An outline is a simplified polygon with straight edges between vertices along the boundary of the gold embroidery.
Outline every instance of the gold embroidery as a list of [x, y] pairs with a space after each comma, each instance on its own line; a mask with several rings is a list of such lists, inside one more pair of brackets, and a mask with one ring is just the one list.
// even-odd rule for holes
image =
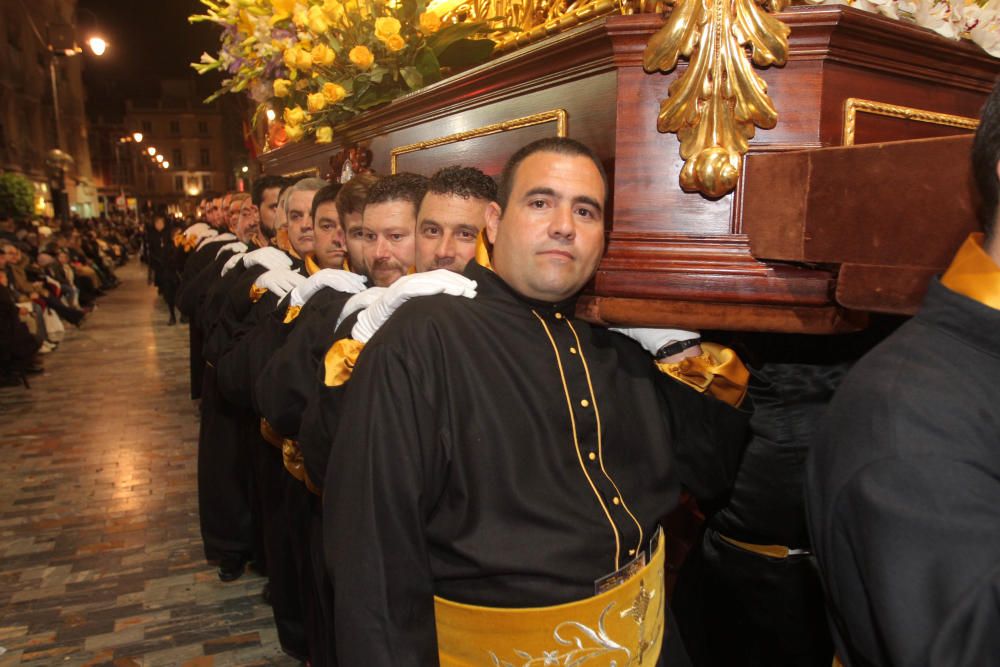
[[267, 288], [259, 287], [255, 284], [250, 287], [249, 296], [251, 302], [256, 303], [268, 292]]
[[301, 310], [301, 306], [293, 305], [287, 308], [284, 320], [283, 321], [284, 324], [288, 324], [295, 320], [299, 314]]

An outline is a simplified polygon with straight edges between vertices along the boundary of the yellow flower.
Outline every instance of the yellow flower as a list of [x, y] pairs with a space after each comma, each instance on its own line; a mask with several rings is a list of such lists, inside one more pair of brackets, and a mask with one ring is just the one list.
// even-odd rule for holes
[[380, 17], [375, 20], [375, 36], [384, 42], [394, 35], [398, 35], [401, 28], [400, 22], [395, 17]]
[[432, 12], [424, 12], [419, 15], [418, 21], [421, 32], [427, 35], [432, 34], [439, 30], [441, 26], [441, 21], [439, 17]]
[[307, 108], [310, 113], [316, 113], [324, 109], [327, 103], [325, 95], [321, 93], [308, 94], [307, 99]]
[[287, 48], [283, 53], [283, 57], [284, 63], [288, 69], [296, 69], [297, 57], [296, 53], [297, 49], [295, 48]]
[[301, 28], [307, 25], [309, 21], [308, 11], [304, 7], [296, 6], [292, 18], [293, 22], [297, 27]]
[[325, 14], [322, 7], [314, 5], [308, 10], [308, 27], [315, 35], [323, 35], [328, 31], [329, 25]]
[[306, 120], [307, 116], [306, 112], [299, 105], [291, 108], [286, 108], [283, 113], [283, 118], [286, 125], [286, 130], [291, 127], [299, 126]]
[[304, 130], [301, 126], [295, 125], [285, 125], [285, 133], [287, 137], [290, 141], [297, 141], [301, 139], [304, 134]]
[[311, 51], [312, 62], [316, 65], [325, 66], [329, 66], [335, 61], [336, 55], [333, 49], [325, 44], [317, 44]]
[[406, 44], [404, 40], [400, 35], [396, 34], [389, 37], [385, 40], [386, 47], [392, 52], [397, 52], [404, 48]]
[[273, 94], [277, 97], [285, 97], [289, 95], [291, 91], [291, 81], [278, 78], [273, 83]]
[[362, 45], [353, 47], [349, 53], [349, 60], [361, 69], [366, 70], [370, 68], [374, 62], [374, 56], [368, 48]]
[[270, 0], [270, 4], [273, 9], [272, 15], [270, 19], [270, 24], [273, 25], [282, 20], [289, 18], [294, 10], [296, 2], [296, 0]]
[[328, 82], [322, 88], [322, 93], [325, 97], [328, 104], [335, 104], [346, 97], [346, 91], [343, 87], [336, 83]]
[[333, 23], [339, 23], [344, 19], [345, 11], [343, 4], [338, 0], [325, 0], [322, 8], [329, 21]]
[[301, 70], [307, 71], [312, 68], [313, 62], [311, 53], [303, 49], [296, 49], [296, 67]]
[[328, 126], [321, 126], [316, 129], [315, 134], [316, 142], [321, 144], [332, 143], [333, 135], [332, 127]]

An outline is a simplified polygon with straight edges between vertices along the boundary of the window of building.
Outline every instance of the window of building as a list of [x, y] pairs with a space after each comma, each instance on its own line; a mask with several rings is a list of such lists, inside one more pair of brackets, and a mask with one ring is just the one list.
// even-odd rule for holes
[[200, 165], [203, 167], [207, 167], [211, 165], [210, 152], [208, 148], [200, 148]]
[[175, 183], [175, 190], [183, 192], [185, 188], [184, 179], [183, 175], [176, 175], [174, 179]]
[[176, 168], [183, 168], [183, 154], [182, 149], [178, 148], [173, 148], [172, 153], [171, 164]]
[[208, 123], [205, 121], [198, 121], [198, 132], [201, 134], [208, 134]]
[[142, 123], [142, 129], [144, 133], [148, 136], [152, 133], [152, 122], [145, 119]]
[[212, 189], [212, 180], [213, 180], [211, 175], [206, 174], [201, 177], [202, 191], [208, 191]]
[[172, 120], [169, 124], [170, 133], [175, 135], [180, 133], [180, 123], [176, 120]]

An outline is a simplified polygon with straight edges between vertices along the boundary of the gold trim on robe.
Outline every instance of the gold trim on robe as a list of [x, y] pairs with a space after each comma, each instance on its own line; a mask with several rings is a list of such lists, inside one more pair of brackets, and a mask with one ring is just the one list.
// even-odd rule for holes
[[331, 387], [340, 386], [349, 380], [358, 357], [364, 348], [364, 343], [348, 338], [343, 338], [334, 343], [324, 357], [324, 385]]
[[941, 279], [941, 283], [947, 288], [970, 298], [994, 309], [1000, 309], [1000, 267], [993, 260], [984, 248], [984, 234], [975, 232], [967, 238], [955, 256], [950, 266]]
[[741, 404], [746, 394], [749, 380], [749, 372], [734, 351], [718, 344], [709, 342], [701, 342], [702, 355], [685, 358], [675, 363], [657, 362], [657, 367], [664, 373], [702, 393], [707, 393], [715, 398], [735, 407]]
[[652, 667], [657, 663], [662, 647], [665, 607], [664, 566], [664, 540], [661, 531], [656, 549], [649, 563], [616, 587], [589, 598], [560, 605], [532, 608], [495, 608], [457, 603], [435, 596], [434, 601], [440, 663], [442, 667], [463, 667], [495, 665], [514, 667], [569, 664], [590, 667], [632, 666]]
[[268, 291], [268, 289], [263, 287], [259, 287], [255, 284], [251, 286], [249, 292], [249, 298], [252, 303], [257, 303]]

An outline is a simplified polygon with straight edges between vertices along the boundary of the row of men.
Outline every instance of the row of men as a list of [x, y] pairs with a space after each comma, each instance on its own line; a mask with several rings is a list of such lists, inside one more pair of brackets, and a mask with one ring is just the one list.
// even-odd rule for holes
[[[187, 235], [204, 237], [186, 264], [178, 303], [191, 320], [193, 370], [203, 372], [199, 472], [201, 520], [206, 551], [224, 581], [238, 577], [249, 560], [265, 572], [282, 648], [319, 664], [427, 664], [481, 654], [484, 638], [470, 634], [464, 605], [482, 606], [472, 617], [500, 660], [557, 650], [556, 621], [541, 625], [526, 611], [520, 636], [497, 628], [492, 616], [503, 608], [575, 603], [595, 630], [608, 624], [597, 607], [609, 594], [634, 614], [616, 620], [623, 649], [657, 665], [665, 625], [674, 626], [664, 602], [663, 540], [657, 539], [657, 524], [676, 504], [681, 480], [707, 503], [726, 492], [746, 441], [747, 413], [701, 393], [706, 388], [736, 405], [744, 398], [747, 371], [723, 350], [702, 350], [697, 333], [666, 330], [610, 330], [575, 319], [575, 296], [590, 279], [603, 252], [606, 181], [601, 164], [586, 147], [569, 140], [547, 140], [527, 146], [512, 158], [499, 184], [475, 168], [449, 167], [428, 178], [412, 174], [358, 177], [342, 187], [309, 178], [289, 185], [268, 177], [258, 180], [250, 197], [235, 196], [205, 210], [209, 225], [225, 214], [231, 233], [192, 228]], [[677, 665], [684, 647], [677, 639], [664, 651]], [[405, 350], [385, 342], [406, 331]]]
[[[731, 350], [701, 342], [693, 331], [605, 328], [576, 318], [576, 297], [595, 272], [604, 248], [607, 183], [600, 160], [576, 141], [537, 141], [512, 155], [497, 185], [475, 169], [452, 167], [427, 179], [411, 174], [359, 178], [341, 187], [309, 179], [290, 185], [262, 178], [251, 197], [220, 202], [232, 233], [188, 229], [201, 246], [188, 258], [180, 300], [192, 320], [192, 371], [203, 398], [198, 481], [206, 552], [224, 581], [238, 577], [249, 559], [266, 572], [282, 648], [320, 665], [568, 664], [588, 658], [623, 664], [829, 664], [832, 651], [802, 505], [803, 453], [831, 393], [866, 342], [845, 337], [822, 362], [804, 364], [786, 349], [756, 366], [753, 382]], [[678, 505], [682, 487], [707, 516], [706, 528], [672, 595], [680, 627], [665, 604], [664, 543], [657, 526]], [[896, 664], [872, 658], [860, 641], [840, 631], [837, 650], [848, 664]], [[909, 600], [907, 612], [925, 624], [933, 614]], [[206, 218], [218, 225], [221, 210], [208, 205]], [[917, 655], [933, 633], [906, 647]]]

